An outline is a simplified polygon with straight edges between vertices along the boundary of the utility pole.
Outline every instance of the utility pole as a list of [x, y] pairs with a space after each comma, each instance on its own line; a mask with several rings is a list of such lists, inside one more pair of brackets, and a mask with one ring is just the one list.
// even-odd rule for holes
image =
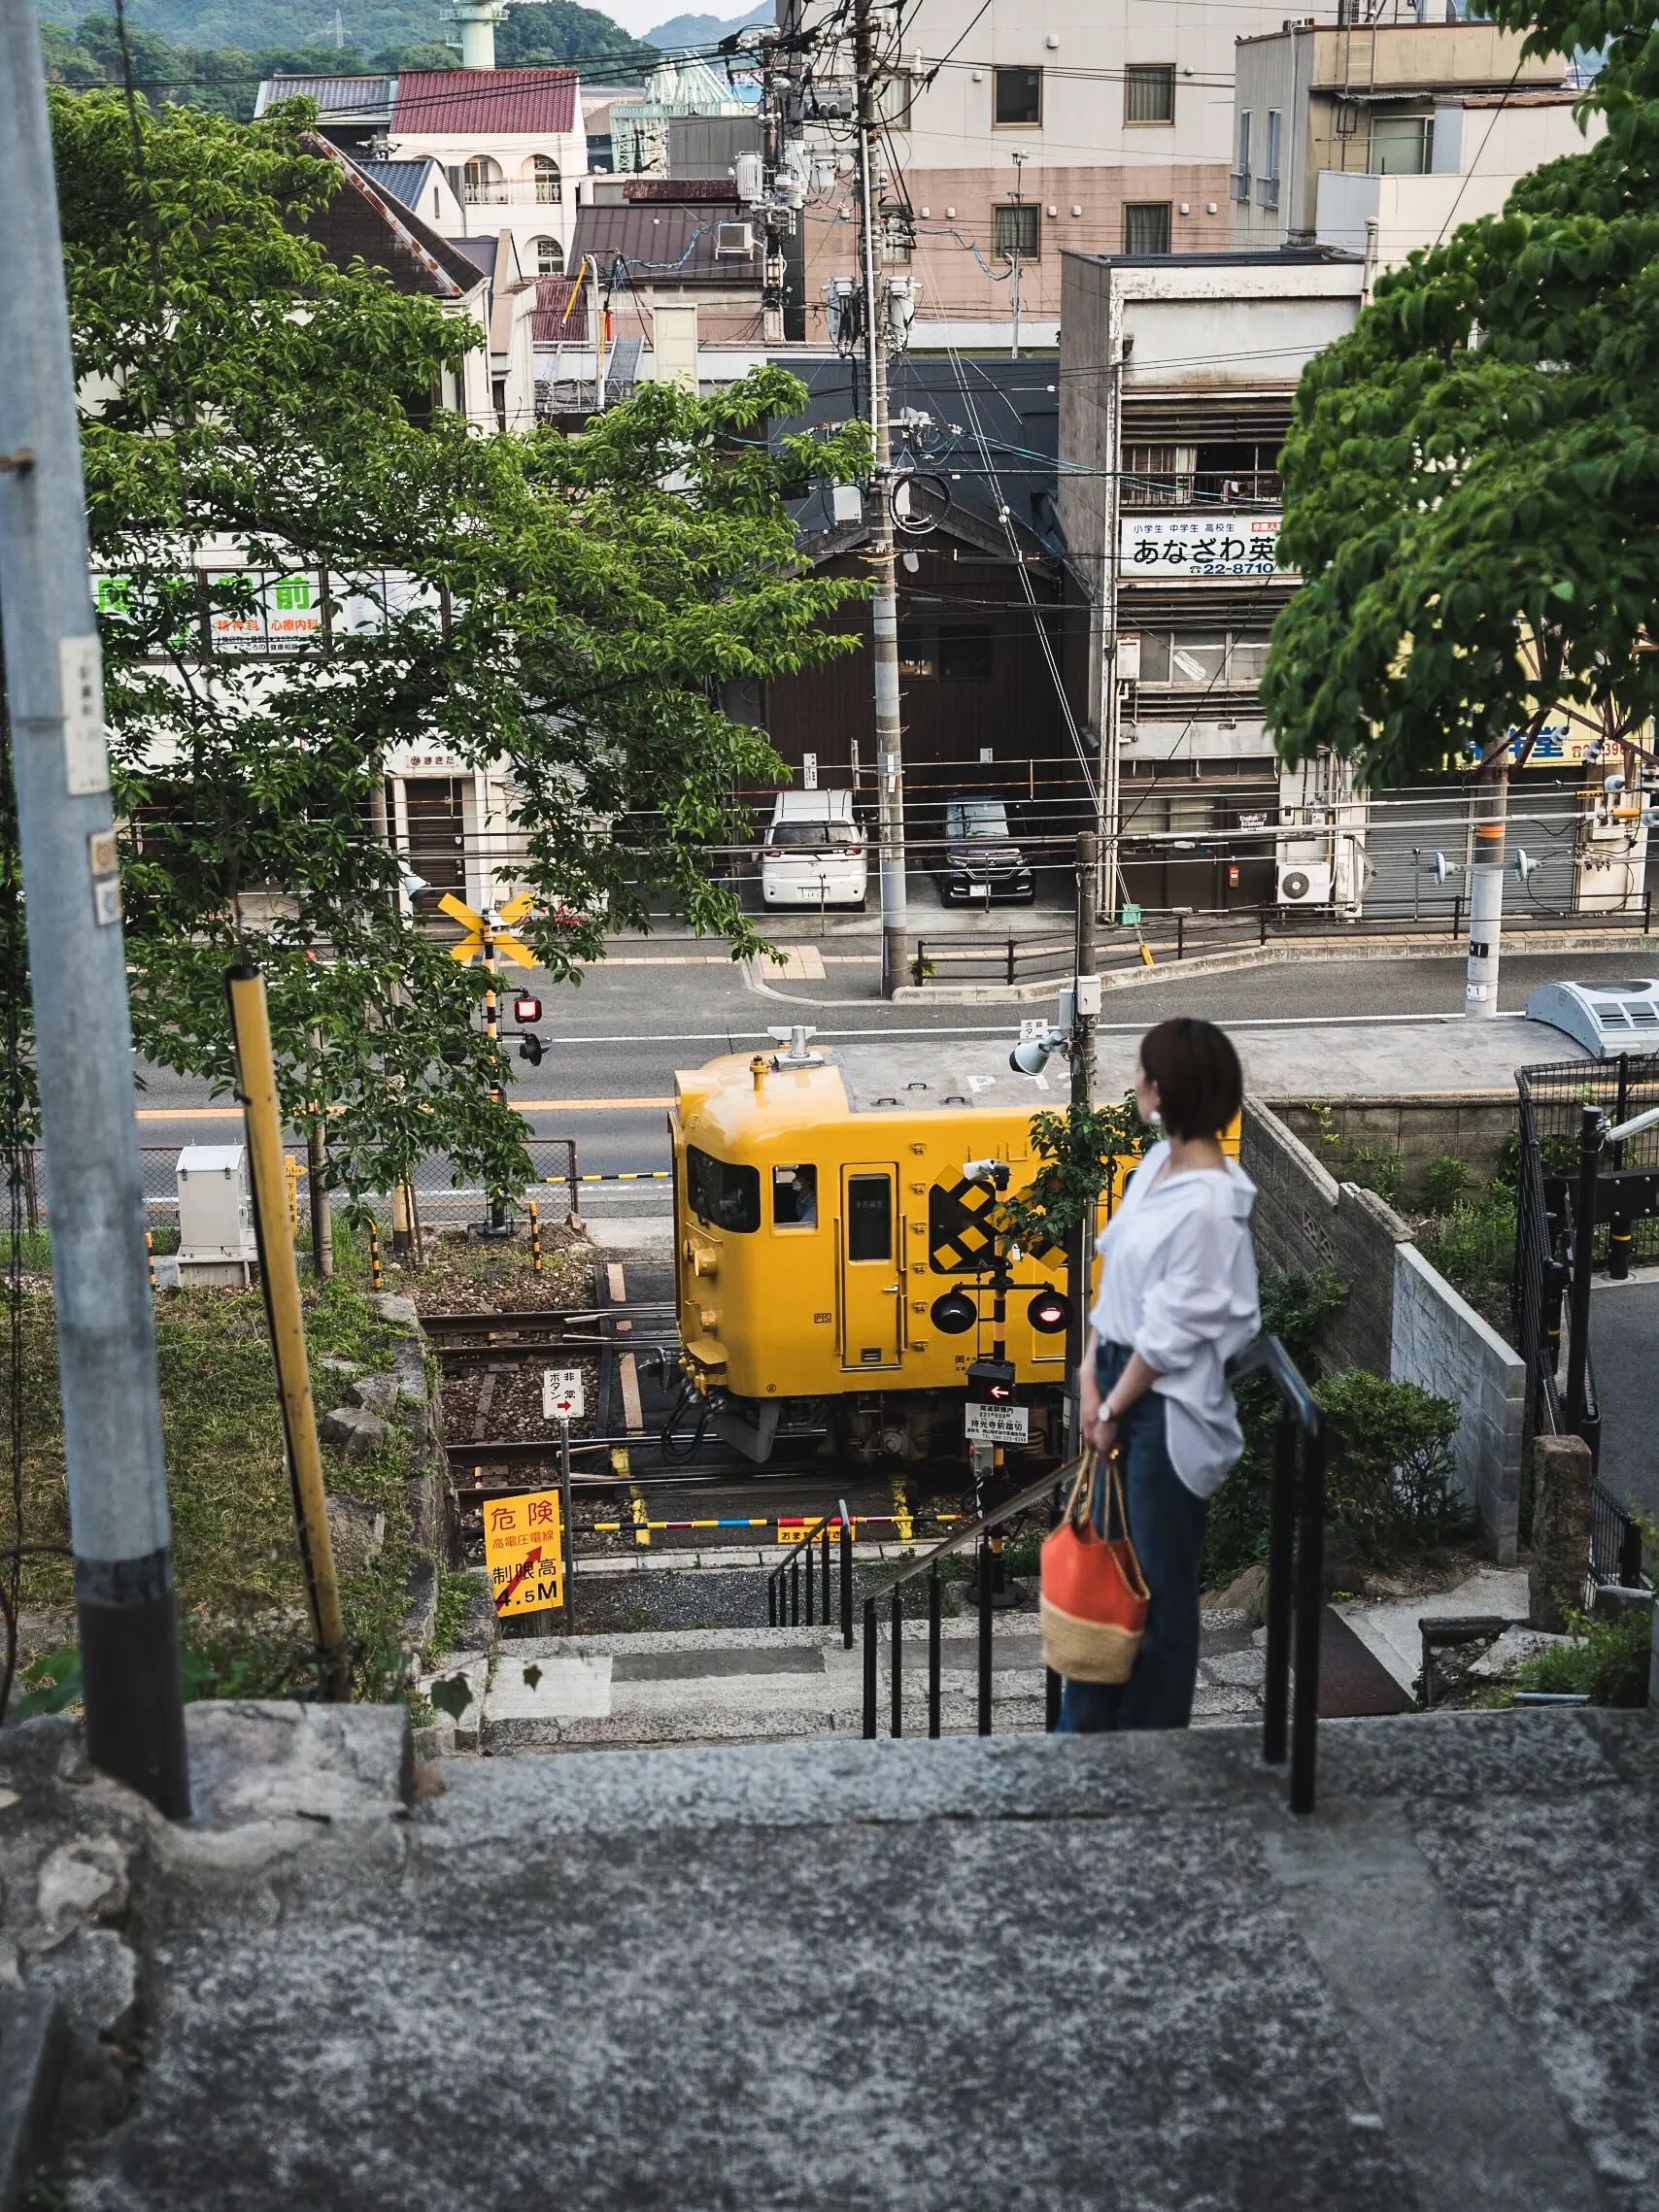
[[1023, 166], [1028, 156], [1024, 151], [1014, 151], [1011, 157], [1016, 167], [1015, 209], [1015, 228], [1011, 263], [1011, 358], [1018, 361], [1020, 345], [1020, 286], [1022, 260], [1020, 249], [1020, 223], [1023, 207]]
[[867, 343], [871, 422], [874, 455], [871, 561], [874, 585], [872, 611], [882, 940], [882, 995], [889, 999], [907, 978], [908, 953], [907, 901], [895, 553], [891, 500], [891, 452], [887, 384], [887, 334], [885, 307], [877, 286], [877, 212], [872, 184], [871, 142], [876, 120], [877, 79], [873, 50], [873, 0], [856, 0], [855, 34], [863, 304]]
[[1465, 1014], [1468, 1019], [1489, 1020], [1497, 1017], [1503, 908], [1508, 754], [1507, 741], [1494, 764], [1482, 779], [1475, 804], [1477, 812], [1473, 829]]
[[[1098, 894], [1099, 840], [1093, 832], [1080, 832], [1076, 840], [1075, 967], [1073, 1010], [1069, 1048], [1071, 1108], [1087, 1111], [1095, 1104], [1096, 1043], [1100, 989], [1096, 945], [1096, 902]], [[1066, 1336], [1066, 1455], [1078, 1447], [1080, 1435], [1078, 1378], [1087, 1339], [1094, 1235], [1094, 1221], [1089, 1214], [1073, 1229], [1068, 1259], [1068, 1317]]]
[[36, 17], [27, 0], [0, 0], [0, 590], [34, 1008], [87, 1757], [95, 1765], [137, 1789], [169, 1817], [187, 1818], [190, 1806], [152, 1299], [148, 1281], [118, 854], [114, 829], [60, 234]]
[[1123, 333], [1123, 299], [1114, 280], [1109, 280], [1104, 436], [1106, 482], [1104, 544], [1100, 590], [1100, 632], [1097, 666], [1100, 688], [1100, 876], [1099, 913], [1103, 921], [1116, 914], [1120, 874], [1121, 775], [1121, 704], [1118, 675], [1118, 619], [1121, 522]]

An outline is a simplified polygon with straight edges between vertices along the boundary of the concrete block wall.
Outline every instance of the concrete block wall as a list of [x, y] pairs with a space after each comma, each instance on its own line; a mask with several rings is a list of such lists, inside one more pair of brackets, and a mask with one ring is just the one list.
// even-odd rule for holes
[[1500, 1566], [1513, 1565], [1517, 1554], [1526, 1381], [1524, 1360], [1456, 1292], [1410, 1243], [1402, 1243], [1395, 1253], [1393, 1324], [1390, 1372], [1394, 1380], [1410, 1381], [1454, 1402], [1462, 1414], [1453, 1448], [1463, 1493], [1474, 1508], [1486, 1546]]
[[1360, 1152], [1399, 1155], [1403, 1163], [1405, 1199], [1414, 1202], [1422, 1197], [1422, 1171], [1429, 1160], [1443, 1155], [1459, 1158], [1469, 1167], [1473, 1183], [1490, 1182], [1505, 1142], [1517, 1125], [1517, 1102], [1513, 1089], [1484, 1093], [1405, 1093], [1395, 1096], [1353, 1096], [1328, 1101], [1271, 1099], [1270, 1110], [1337, 1176], [1354, 1164]]
[[1375, 1193], [1358, 1185], [1339, 1183], [1276, 1114], [1260, 1100], [1246, 1099], [1243, 1111], [1239, 1160], [1259, 1189], [1252, 1223], [1259, 1262], [1288, 1273], [1332, 1268], [1350, 1286], [1350, 1297], [1326, 1320], [1319, 1342], [1320, 1357], [1329, 1368], [1359, 1366], [1385, 1377], [1390, 1374], [1394, 1315], [1394, 1252], [1409, 1238], [1409, 1228]]
[[1244, 1103], [1240, 1161], [1259, 1189], [1252, 1225], [1260, 1264], [1289, 1273], [1333, 1268], [1351, 1287], [1348, 1300], [1326, 1320], [1317, 1350], [1327, 1370], [1358, 1366], [1383, 1377], [1414, 1382], [1457, 1403], [1463, 1419], [1453, 1447], [1461, 1481], [1491, 1555], [1502, 1564], [1512, 1564], [1518, 1536], [1524, 1370], [1521, 1359], [1436, 1271], [1411, 1243], [1408, 1226], [1372, 1190], [1337, 1180], [1272, 1107], [1253, 1097]]

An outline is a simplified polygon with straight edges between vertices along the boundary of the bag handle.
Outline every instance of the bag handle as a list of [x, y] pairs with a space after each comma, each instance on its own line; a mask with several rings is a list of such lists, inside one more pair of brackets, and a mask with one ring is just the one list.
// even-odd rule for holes
[[1093, 1520], [1096, 1483], [1099, 1476], [1098, 1453], [1091, 1446], [1082, 1455], [1067, 1501], [1064, 1519], [1075, 1530], [1079, 1531]]

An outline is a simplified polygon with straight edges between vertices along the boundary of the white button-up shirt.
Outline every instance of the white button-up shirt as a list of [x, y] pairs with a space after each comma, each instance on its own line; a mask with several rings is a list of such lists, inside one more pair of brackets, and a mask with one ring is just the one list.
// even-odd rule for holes
[[1223, 1170], [1200, 1169], [1165, 1174], [1170, 1149], [1167, 1140], [1153, 1148], [1134, 1171], [1098, 1245], [1102, 1260], [1099, 1294], [1091, 1317], [1099, 1339], [1135, 1350], [1159, 1375], [1153, 1389], [1165, 1399], [1168, 1457], [1183, 1484], [1201, 1499], [1212, 1495], [1240, 1458], [1243, 1440], [1224, 1364], [1261, 1331], [1257, 1273], [1248, 1223], [1256, 1190], [1248, 1176], [1230, 1158]]

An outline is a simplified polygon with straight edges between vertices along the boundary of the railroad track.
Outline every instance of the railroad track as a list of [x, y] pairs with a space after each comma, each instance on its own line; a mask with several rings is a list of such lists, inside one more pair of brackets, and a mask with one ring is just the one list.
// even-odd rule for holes
[[680, 1350], [672, 1303], [665, 1301], [620, 1310], [604, 1307], [576, 1311], [544, 1308], [492, 1313], [469, 1312], [423, 1315], [422, 1321], [429, 1344], [445, 1369], [461, 1369], [469, 1364], [547, 1357], [562, 1353]]

